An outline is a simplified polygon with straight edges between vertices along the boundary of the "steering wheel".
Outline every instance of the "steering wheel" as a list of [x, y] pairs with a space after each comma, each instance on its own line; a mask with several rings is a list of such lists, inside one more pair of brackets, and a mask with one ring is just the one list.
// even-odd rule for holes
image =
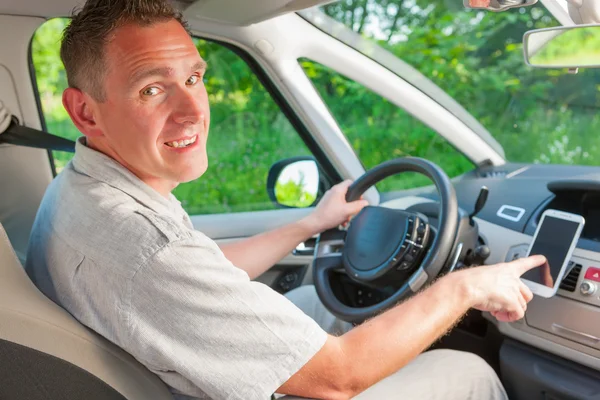
[[[456, 238], [459, 221], [458, 205], [454, 189], [447, 175], [435, 164], [424, 159], [409, 157], [387, 161], [365, 173], [350, 186], [346, 196], [347, 201], [357, 200], [369, 188], [387, 177], [405, 172], [416, 172], [427, 176], [436, 186], [440, 199], [439, 222], [437, 228], [430, 225], [427, 217], [419, 213], [376, 206], [367, 206], [353, 218], [346, 231], [335, 229], [324, 232], [318, 237], [313, 266], [313, 279], [319, 297], [328, 310], [341, 319], [349, 322], [358, 323], [396, 304], [401, 300], [415, 293], [424, 285], [437, 277], [451, 255]], [[367, 286], [376, 288], [393, 287], [393, 293], [380, 302], [363, 307], [351, 307], [339, 300], [333, 292], [331, 278], [333, 272], [344, 272], [352, 280]]]

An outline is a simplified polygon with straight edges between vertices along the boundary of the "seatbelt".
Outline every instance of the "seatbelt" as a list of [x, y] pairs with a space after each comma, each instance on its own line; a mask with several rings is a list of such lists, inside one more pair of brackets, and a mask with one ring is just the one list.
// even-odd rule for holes
[[75, 150], [75, 142], [70, 140], [31, 128], [20, 125], [19, 121], [15, 116], [11, 116], [11, 120], [7, 128], [3, 133], [0, 129], [0, 144], [4, 143], [8, 144], [59, 151], [71, 152], [72, 154]]

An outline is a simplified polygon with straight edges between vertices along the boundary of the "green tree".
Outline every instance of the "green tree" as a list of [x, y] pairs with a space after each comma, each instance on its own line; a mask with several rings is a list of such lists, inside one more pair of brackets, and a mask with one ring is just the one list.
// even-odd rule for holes
[[[508, 160], [519, 162], [560, 163], [594, 165], [600, 162], [600, 149], [594, 133], [600, 128], [600, 70], [582, 70], [575, 76], [560, 70], [531, 69], [523, 63], [521, 39], [526, 30], [559, 25], [542, 5], [498, 13], [465, 10], [457, 0], [347, 0], [323, 6], [324, 12], [413, 66], [452, 96], [483, 124], [504, 147]], [[223, 45], [197, 39], [197, 49], [210, 66], [205, 81], [211, 106], [211, 131], [208, 144], [209, 170], [200, 180], [179, 186], [174, 192], [190, 213], [226, 212], [274, 208], [266, 193], [266, 180], [269, 166], [286, 157], [311, 154], [256, 76], [238, 55]], [[356, 83], [309, 60], [301, 60], [302, 66], [330, 108], [353, 147], [367, 168], [391, 158], [409, 155], [425, 157], [437, 162], [452, 176], [473, 167], [440, 137], [409, 117], [395, 106]], [[65, 73], [59, 55], [61, 32], [68, 23], [68, 19], [53, 19], [41, 26], [32, 41], [32, 58], [47, 128], [50, 132], [74, 139], [80, 135], [71, 122], [61, 103], [61, 93], [67, 85]], [[407, 176], [403, 181], [385, 181], [378, 187], [384, 191], [413, 186], [424, 182]], [[72, 155], [53, 152], [58, 171], [67, 163]]]
[[300, 171], [300, 179], [296, 181], [292, 179], [288, 179], [285, 183], [277, 181], [275, 188], [275, 195], [277, 200], [280, 204], [292, 207], [301, 207], [299, 208], [307, 207], [313, 204], [316, 199], [316, 193], [311, 193], [305, 189], [305, 175]]

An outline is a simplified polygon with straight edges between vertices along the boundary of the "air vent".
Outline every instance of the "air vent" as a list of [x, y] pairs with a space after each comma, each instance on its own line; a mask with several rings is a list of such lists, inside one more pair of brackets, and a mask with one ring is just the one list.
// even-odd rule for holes
[[578, 278], [582, 269], [582, 265], [576, 264], [572, 269], [569, 274], [565, 277], [561, 283], [560, 288], [561, 289], [571, 292], [574, 292], [577, 286]]
[[481, 178], [503, 178], [507, 175], [507, 171], [498, 171], [492, 170], [490, 171], [483, 171], [479, 173], [479, 174]]

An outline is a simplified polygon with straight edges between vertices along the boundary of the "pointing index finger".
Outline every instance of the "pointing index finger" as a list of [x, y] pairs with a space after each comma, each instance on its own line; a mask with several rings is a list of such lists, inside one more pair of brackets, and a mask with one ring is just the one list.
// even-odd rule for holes
[[547, 262], [546, 258], [542, 255], [536, 255], [525, 258], [519, 259], [510, 263], [515, 266], [516, 270], [519, 272], [519, 276], [532, 269], [540, 266]]

